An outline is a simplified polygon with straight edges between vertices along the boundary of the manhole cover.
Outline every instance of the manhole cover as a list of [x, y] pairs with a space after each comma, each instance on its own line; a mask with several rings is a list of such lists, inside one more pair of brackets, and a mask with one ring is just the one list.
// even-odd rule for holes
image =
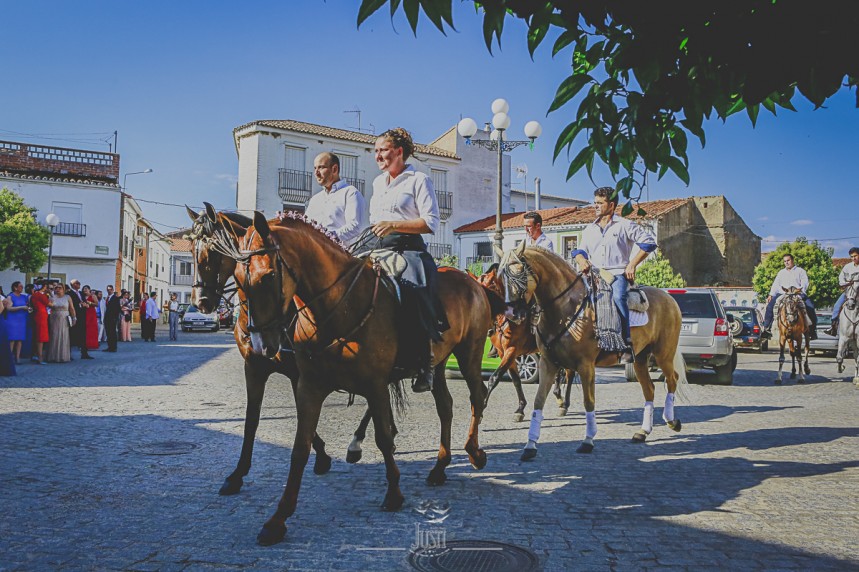
[[197, 448], [196, 444], [188, 442], [174, 441], [165, 441], [145, 444], [136, 449], [140, 454], [157, 456], [176, 455], [180, 455], [187, 454]]
[[417, 570], [425, 572], [526, 572], [538, 570], [539, 562], [537, 556], [525, 549], [513, 545], [490, 541], [470, 540], [444, 542], [441, 546], [414, 549], [408, 556], [409, 563]]

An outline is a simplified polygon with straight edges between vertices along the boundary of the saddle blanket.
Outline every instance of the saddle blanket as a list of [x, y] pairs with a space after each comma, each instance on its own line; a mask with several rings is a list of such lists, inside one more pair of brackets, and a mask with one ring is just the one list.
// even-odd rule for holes
[[641, 326], [646, 325], [649, 321], [649, 315], [645, 312], [641, 312], [630, 310], [630, 327]]

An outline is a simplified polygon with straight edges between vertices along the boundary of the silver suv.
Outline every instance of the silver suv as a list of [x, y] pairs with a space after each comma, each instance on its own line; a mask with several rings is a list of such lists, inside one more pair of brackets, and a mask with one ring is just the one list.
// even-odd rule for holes
[[679, 341], [679, 348], [686, 362], [687, 369], [712, 368], [716, 374], [716, 383], [730, 385], [733, 381], [733, 373], [737, 363], [737, 355], [734, 347], [730, 324], [733, 320], [733, 316], [727, 314], [713, 290], [708, 288], [688, 288], [684, 289], [665, 289], [678, 304], [682, 314], [682, 323]]

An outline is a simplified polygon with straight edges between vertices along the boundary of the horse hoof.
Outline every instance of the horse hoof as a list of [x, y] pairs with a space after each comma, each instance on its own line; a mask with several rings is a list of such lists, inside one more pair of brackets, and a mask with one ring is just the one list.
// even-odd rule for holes
[[228, 496], [233, 495], [239, 493], [243, 484], [243, 480], [244, 479], [240, 478], [233, 480], [226, 478], [222, 486], [219, 490], [219, 495], [224, 496]]
[[447, 479], [446, 474], [443, 470], [439, 471], [433, 470], [426, 479], [426, 484], [432, 487], [445, 485]]
[[796, 378], [796, 374], [795, 373], [791, 373], [790, 377], [788, 378], [792, 380]]
[[522, 454], [520, 458], [521, 461], [529, 461], [537, 457], [537, 448], [534, 449], [524, 449]]
[[485, 451], [481, 449], [478, 449], [475, 455], [469, 455], [470, 461], [474, 469], [479, 470], [483, 469], [486, 465], [487, 461], [487, 457]]
[[637, 431], [632, 437], [631, 441], [634, 443], [638, 444], [643, 443], [646, 441], [647, 435], [644, 431]]
[[803, 384], [805, 383], [805, 379], [803, 378], [799, 378], [797, 381], [798, 384]]
[[682, 424], [679, 418], [674, 419], [676, 420], [666, 422], [669, 428], [676, 432], [680, 432], [682, 427]]
[[560, 409], [559, 407], [558, 414], [561, 418], [562, 417], [566, 416], [568, 409], [563, 407], [561, 407]]
[[774, 382], [775, 385], [780, 385], [782, 384], [782, 380], [781, 379], [778, 379], [774, 380]]
[[513, 417], [514, 422], [522, 422], [524, 419], [524, 414], [522, 413], [515, 413]]
[[397, 495], [388, 495], [385, 499], [381, 506], [381, 510], [387, 512], [394, 512], [399, 511], [403, 504], [404, 500], [402, 493]]
[[317, 475], [322, 475], [328, 473], [332, 465], [332, 460], [330, 456], [326, 455], [317, 455], [316, 460], [314, 466], [314, 473]]
[[346, 461], [348, 463], [353, 464], [357, 463], [361, 460], [362, 456], [362, 450], [352, 451], [354, 450], [347, 450]]
[[579, 447], [576, 450], [577, 453], [584, 454], [590, 454], [594, 450], [594, 446], [592, 444], [588, 443], [581, 443]]
[[287, 529], [286, 525], [274, 525], [266, 523], [260, 532], [257, 537], [257, 544], [264, 546], [270, 546], [281, 542], [285, 537]]

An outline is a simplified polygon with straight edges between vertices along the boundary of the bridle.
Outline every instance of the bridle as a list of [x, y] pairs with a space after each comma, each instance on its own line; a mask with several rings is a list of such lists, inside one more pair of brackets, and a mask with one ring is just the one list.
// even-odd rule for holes
[[194, 270], [194, 280], [191, 288], [199, 288], [203, 291], [208, 290], [213, 291], [216, 296], [216, 306], [222, 298], [228, 304], [237, 290], [237, 286], [226, 287], [229, 275], [222, 281], [220, 263], [217, 268], [217, 276], [214, 287], [201, 280], [198, 268], [202, 250], [207, 248], [222, 255], [231, 256], [224, 253], [232, 242], [225, 238], [228, 234], [221, 228], [215, 228], [214, 224], [206, 215], [202, 215], [195, 222], [191, 232], [184, 237], [193, 242], [195, 259]]

